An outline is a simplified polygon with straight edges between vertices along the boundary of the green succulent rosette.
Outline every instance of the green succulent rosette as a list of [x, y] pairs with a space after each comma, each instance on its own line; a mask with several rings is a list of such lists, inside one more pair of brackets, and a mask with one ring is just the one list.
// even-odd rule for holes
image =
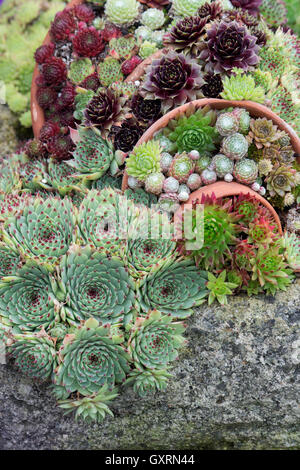
[[135, 370], [130, 373], [126, 382], [126, 385], [133, 384], [133, 388], [135, 392], [141, 397], [143, 397], [158, 390], [161, 391], [165, 390], [167, 386], [168, 380], [173, 375], [164, 370]]
[[174, 322], [172, 317], [168, 315], [163, 316], [159, 311], [152, 311], [146, 317], [137, 319], [130, 336], [128, 343], [128, 351], [131, 356], [135, 366], [139, 369], [143, 368], [148, 369], [164, 369], [173, 361], [178, 358], [178, 350], [183, 344], [185, 340], [182, 333], [186, 330], [182, 322]]
[[65, 414], [69, 414], [73, 411], [76, 411], [75, 416], [75, 421], [81, 419], [88, 423], [96, 422], [101, 423], [107, 415], [113, 416], [112, 412], [107, 405], [108, 401], [109, 402], [118, 396], [116, 389], [110, 392], [109, 393], [107, 385], [104, 385], [96, 395], [91, 397], [84, 397], [80, 399], [74, 400], [59, 400], [59, 407], [65, 410]]
[[37, 190], [41, 188], [41, 182], [46, 180], [46, 171], [44, 163], [38, 160], [32, 160], [19, 164], [19, 176], [22, 183], [22, 187], [29, 190], [33, 191]]
[[147, 192], [143, 189], [142, 188], [138, 188], [134, 190], [128, 189], [124, 191], [124, 195], [130, 200], [134, 202], [136, 205], [140, 205], [150, 207], [153, 205], [157, 204], [158, 199], [155, 195]]
[[74, 177], [90, 180], [94, 180], [98, 179], [107, 172], [114, 158], [113, 146], [110, 142], [105, 140], [99, 135], [95, 133], [92, 129], [79, 127], [78, 132], [79, 140], [76, 144], [76, 148], [73, 154], [73, 159], [67, 161], [67, 164], [71, 166], [74, 170]]
[[129, 371], [129, 364], [130, 358], [123, 348], [119, 343], [123, 340], [121, 337], [110, 335], [110, 329], [106, 326], [100, 326], [96, 320], [91, 318], [81, 327], [76, 330], [74, 334], [68, 335], [65, 339], [59, 353], [60, 362], [55, 372], [54, 381], [54, 392], [58, 398], [63, 400], [68, 398], [73, 392], [77, 392], [84, 396], [88, 396], [99, 393], [101, 387], [106, 385], [111, 392], [114, 388], [116, 384], [121, 383], [126, 379], [126, 375]]
[[13, 327], [15, 332], [37, 331], [43, 328], [46, 330], [52, 327], [59, 319], [59, 303], [55, 296], [58, 289], [57, 283], [45, 267], [39, 265], [32, 261], [28, 261], [23, 267], [19, 269], [15, 275], [11, 276], [3, 277], [0, 283], [0, 321], [4, 324]]
[[204, 302], [208, 292], [206, 288], [207, 278], [206, 272], [198, 269], [192, 260], [186, 259], [178, 261], [171, 260], [167, 263], [158, 271], [151, 274], [141, 281], [138, 291], [138, 298], [141, 309], [145, 312], [155, 309], [177, 318], [185, 318], [193, 314], [193, 307], [199, 306]]
[[13, 166], [8, 159], [4, 159], [0, 158], [0, 194], [2, 193], [7, 194], [5, 193], [10, 193], [13, 189], [19, 186], [20, 186], [18, 173], [13, 167]]
[[74, 190], [80, 191], [80, 184], [77, 178], [74, 177], [74, 171], [65, 161], [58, 162], [51, 160], [48, 165], [48, 173], [45, 179], [47, 182], [46, 184], [41, 181], [41, 186], [46, 189], [50, 189], [53, 188], [57, 190], [62, 197]]
[[122, 184], [122, 177], [113, 177], [106, 174], [97, 180], [93, 181], [92, 185], [92, 189], [96, 189], [99, 191], [103, 189], [110, 188], [121, 190]]
[[193, 150], [197, 150], [201, 154], [208, 152], [213, 151], [218, 138], [218, 134], [214, 126], [216, 119], [216, 112], [207, 107], [197, 110], [192, 104], [187, 110], [185, 114], [176, 119], [171, 120], [164, 131], [164, 135], [170, 139], [176, 146], [178, 152], [189, 152]]
[[129, 202], [126, 197], [120, 191], [108, 188], [101, 191], [91, 190], [82, 203], [79, 209], [78, 220], [78, 240], [80, 244], [94, 247], [103, 253], [119, 255], [120, 250], [120, 246], [124, 244], [127, 238], [130, 225], [139, 211], [130, 200]]
[[60, 266], [61, 272], [61, 277], [60, 286], [63, 293], [64, 303], [61, 314], [63, 319], [71, 323], [77, 323], [92, 317], [104, 323], [116, 323], [125, 321], [130, 315], [135, 299], [134, 285], [133, 281], [128, 274], [122, 262], [118, 259], [112, 257], [108, 257], [88, 247], [83, 248], [77, 245], [73, 245], [68, 254], [62, 258]]
[[10, 355], [14, 358], [16, 365], [22, 373], [32, 378], [44, 381], [51, 377], [56, 363], [56, 356], [57, 354], [54, 343], [48, 335], [44, 334], [37, 334], [35, 335], [15, 335], [14, 339], [14, 343], [10, 346], [9, 351]]
[[144, 207], [140, 209], [139, 214], [135, 221], [132, 225], [126, 245], [123, 246], [122, 255], [131, 276], [137, 279], [137, 284], [145, 276], [149, 273], [158, 270], [167, 262], [171, 259], [175, 260], [177, 256], [176, 247], [176, 243], [173, 239], [174, 235], [174, 226], [170, 221], [168, 215], [164, 213], [162, 214], [155, 210]]
[[14, 249], [8, 246], [4, 243], [0, 242], [0, 279], [6, 276], [10, 276], [15, 275], [21, 263], [21, 258], [18, 252]]
[[135, 148], [126, 160], [126, 170], [129, 175], [134, 177], [141, 181], [145, 181], [148, 175], [153, 173], [160, 172], [160, 164], [161, 150], [159, 142], [154, 140], [150, 140], [150, 141], [143, 143]]
[[66, 253], [74, 238], [75, 222], [74, 208], [72, 202], [66, 198], [63, 200], [57, 197], [51, 197], [44, 200], [39, 196], [34, 199], [34, 202], [24, 207], [21, 215], [9, 218], [5, 224], [4, 239], [8, 244], [12, 244], [17, 248], [20, 253], [29, 258], [34, 258], [43, 263], [50, 265], [58, 262], [59, 257]]

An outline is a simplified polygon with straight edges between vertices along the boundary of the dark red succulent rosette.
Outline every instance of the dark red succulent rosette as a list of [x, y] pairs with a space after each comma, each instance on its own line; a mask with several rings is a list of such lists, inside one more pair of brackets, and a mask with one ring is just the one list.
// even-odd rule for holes
[[91, 99], [86, 108], [84, 113], [85, 117], [85, 125], [88, 127], [94, 127], [98, 128], [102, 130], [109, 130], [114, 122], [117, 122], [122, 112], [122, 104], [119, 96], [109, 89], [100, 89], [96, 95]]
[[76, 5], [74, 8], [74, 14], [77, 19], [86, 23], [92, 22], [95, 18], [95, 14], [92, 8], [89, 6], [83, 3], [83, 4]]
[[238, 8], [243, 8], [241, 9], [246, 10], [252, 15], [253, 15], [257, 14], [260, 6], [262, 2], [262, 0], [231, 0], [232, 5]]
[[53, 56], [55, 48], [55, 45], [52, 43], [49, 44], [40, 46], [36, 51], [34, 55], [35, 60], [37, 63], [37, 64], [41, 65], [46, 62], [46, 60], [51, 58]]
[[194, 100], [198, 97], [203, 96], [200, 90], [204, 82], [202, 75], [201, 67], [183, 54], [177, 54], [172, 51], [166, 55], [159, 59], [154, 60], [151, 65], [147, 68], [145, 80], [140, 89], [140, 93], [144, 98], [151, 99], [159, 99], [163, 100], [162, 106], [165, 111], [173, 106], [179, 106], [185, 102]]
[[61, 41], [69, 39], [70, 35], [76, 30], [77, 24], [74, 18], [72, 9], [66, 9], [57, 13], [51, 25], [50, 30], [50, 34], [51, 38], [55, 41]]
[[100, 86], [100, 81], [96, 72], [93, 74], [92, 74], [85, 78], [85, 80], [79, 85], [83, 88], [87, 90], [91, 90], [96, 92], [97, 90]]
[[211, 3], [207, 2], [200, 7], [197, 12], [197, 16], [201, 18], [206, 18], [208, 23], [209, 22], [216, 20], [214, 19], [218, 19], [221, 17], [223, 10], [222, 4], [218, 1], [215, 1]]
[[74, 104], [75, 94], [76, 96], [75, 88], [71, 82], [67, 81], [67, 82], [62, 89], [58, 98], [57, 99], [56, 104], [59, 110], [63, 110], [66, 108], [72, 108]]
[[43, 110], [47, 110], [52, 105], [56, 102], [58, 96], [58, 92], [53, 89], [49, 87], [39, 87], [36, 94], [37, 101], [39, 105]]
[[187, 47], [191, 46], [196, 43], [203, 36], [205, 32], [205, 28], [207, 24], [207, 17], [202, 18], [198, 16], [190, 16], [192, 17], [187, 17], [180, 20], [172, 27], [170, 32], [166, 33], [163, 38], [164, 45], [172, 45], [176, 51], [184, 51]]
[[75, 146], [69, 134], [68, 135], [58, 134], [48, 140], [47, 145], [47, 149], [51, 157], [58, 161], [68, 160], [72, 158], [71, 152], [74, 150]]
[[210, 72], [205, 75], [204, 76], [205, 83], [202, 87], [201, 89], [204, 96], [210, 98], [221, 98], [220, 94], [222, 93], [223, 89], [223, 84], [222, 79], [220, 74], [215, 74]]
[[74, 53], [81, 57], [95, 57], [103, 51], [105, 47], [105, 42], [103, 41], [102, 34], [93, 27], [88, 27], [78, 31], [74, 37], [72, 43]]
[[142, 61], [143, 60], [139, 57], [135, 55], [134, 56], [128, 59], [123, 62], [121, 67], [122, 73], [126, 76], [130, 75], [133, 71]]
[[110, 137], [113, 142], [115, 150], [119, 150], [125, 153], [130, 152], [134, 147], [145, 130], [140, 126], [138, 122], [133, 119], [128, 119], [124, 120], [120, 126], [113, 125], [111, 130]]
[[46, 86], [52, 86], [56, 87], [61, 85], [65, 81], [67, 77], [67, 68], [65, 64], [61, 58], [51, 57], [44, 62], [41, 67], [41, 77]]
[[107, 24], [106, 24], [102, 32], [102, 36], [104, 41], [108, 42], [112, 39], [121, 37], [122, 36], [122, 32], [120, 28], [113, 24], [109, 23]]
[[201, 51], [199, 58], [206, 63], [205, 69], [209, 72], [222, 73], [230, 73], [233, 68], [237, 67], [246, 71], [251, 67], [256, 65], [259, 60], [258, 54], [259, 47], [257, 44], [257, 38], [250, 33], [246, 26], [240, 24], [235, 21], [228, 23], [223, 21], [219, 23], [213, 23], [207, 34], [207, 41], [206, 48]]
[[157, 99], [144, 99], [140, 94], [135, 94], [131, 100], [130, 107], [134, 116], [141, 124], [145, 126], [145, 125], [149, 126], [154, 122], [161, 117], [162, 113], [161, 112], [161, 100]]
[[51, 121], [47, 121], [42, 127], [41, 129], [39, 138], [41, 142], [46, 143], [51, 139], [56, 136], [60, 134], [60, 127], [58, 124]]
[[148, 8], [153, 8], [162, 9], [165, 7], [170, 4], [170, 0], [137, 0], [141, 3], [147, 5]]

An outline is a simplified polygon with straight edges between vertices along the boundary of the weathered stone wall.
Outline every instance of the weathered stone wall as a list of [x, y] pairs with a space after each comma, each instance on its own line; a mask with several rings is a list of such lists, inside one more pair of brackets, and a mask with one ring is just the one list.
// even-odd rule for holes
[[48, 385], [38, 385], [23, 377], [10, 365], [0, 367], [0, 449], [7, 449], [178, 449], [291, 449], [300, 448], [299, 371], [300, 357], [299, 324], [300, 316], [300, 281], [298, 280], [286, 293], [280, 292], [274, 297], [258, 296], [250, 299], [244, 295], [231, 298], [227, 307], [202, 305], [188, 322], [187, 336], [189, 342], [174, 369], [174, 376], [165, 392], [143, 399], [135, 395], [131, 388], [121, 392], [112, 407], [115, 417], [109, 418], [101, 425], [76, 424], [71, 416], [65, 416], [56, 406]]

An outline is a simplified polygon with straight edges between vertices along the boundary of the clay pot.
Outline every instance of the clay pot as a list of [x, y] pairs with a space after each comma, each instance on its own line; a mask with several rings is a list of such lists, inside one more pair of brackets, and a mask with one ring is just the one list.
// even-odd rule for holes
[[[32, 79], [31, 92], [31, 106], [32, 126], [35, 139], [38, 138], [42, 127], [45, 122], [44, 113], [43, 109], [39, 105], [36, 99], [36, 95], [37, 89], [36, 80], [39, 76], [39, 69], [37, 63], [33, 73]], [[77, 5], [82, 3], [83, 0], [71, 0], [67, 7], [67, 8], [71, 8]], [[43, 45], [46, 45], [51, 43], [50, 33], [48, 32], [44, 40]]]
[[259, 202], [268, 210], [274, 219], [278, 227], [280, 235], [282, 235], [282, 229], [280, 220], [276, 212], [269, 202], [259, 194], [247, 186], [237, 183], [238, 182], [227, 183], [223, 181], [218, 181], [218, 182], [208, 185], [202, 187], [195, 191], [191, 193], [189, 200], [185, 203], [181, 204], [181, 206], [176, 213], [174, 217], [174, 221], [180, 220], [185, 204], [191, 204], [197, 200], [201, 200], [203, 194], [210, 196], [214, 193], [217, 198], [221, 198], [225, 197], [236, 196], [240, 194], [249, 194], [255, 198]]
[[[38, 65], [36, 65], [33, 73], [31, 89], [31, 111], [33, 132], [36, 139], [39, 137], [40, 131], [45, 122], [44, 113], [43, 109], [39, 105], [36, 99], [36, 95], [37, 89], [36, 80], [39, 76], [39, 69]], [[146, 59], [140, 64], [136, 67], [134, 71], [125, 79], [125, 82], [130, 82], [134, 81], [139, 80], [144, 73], [147, 66], [151, 64], [152, 60], [158, 58], [166, 52], [166, 49], [163, 49], [156, 52]], [[71, 0], [67, 7], [71, 8], [83, 2], [83, 0]], [[47, 45], [51, 42], [50, 33], [48, 33], [44, 40], [43, 45]]]

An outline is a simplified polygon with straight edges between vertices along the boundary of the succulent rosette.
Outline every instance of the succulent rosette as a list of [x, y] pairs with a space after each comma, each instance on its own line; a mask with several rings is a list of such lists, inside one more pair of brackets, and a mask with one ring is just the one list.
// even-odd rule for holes
[[145, 312], [156, 309], [163, 313], [179, 318], [185, 318], [191, 315], [193, 311], [192, 308], [202, 304], [208, 292], [205, 287], [207, 280], [205, 272], [200, 270], [194, 265], [193, 261], [188, 259], [180, 261], [171, 260], [158, 271], [151, 274], [141, 281], [138, 291], [138, 298], [141, 309]]
[[240, 8], [249, 12], [251, 15], [256, 14], [257, 14], [260, 6], [262, 2], [262, 0], [231, 0], [232, 6], [233, 4], [236, 8]]
[[58, 162], [51, 160], [49, 161], [47, 174], [45, 177], [47, 183], [40, 182], [40, 184], [44, 189], [55, 188], [62, 197], [74, 190], [79, 190], [79, 183], [78, 179], [74, 177], [74, 170], [65, 162]]
[[0, 281], [3, 277], [15, 275], [17, 271], [21, 264], [21, 258], [18, 251], [2, 242], [0, 242]]
[[12, 326], [15, 332], [37, 331], [42, 328], [46, 330], [54, 326], [55, 322], [59, 320], [59, 303], [55, 297], [58, 287], [53, 277], [49, 274], [48, 270], [32, 261], [28, 261], [25, 265], [18, 270], [15, 275], [3, 277], [0, 283], [0, 321], [5, 325]]
[[106, 326], [100, 326], [96, 320], [91, 318], [83, 326], [78, 328], [74, 334], [67, 335], [59, 352], [60, 362], [55, 372], [54, 383], [55, 383], [54, 392], [59, 399], [67, 399], [72, 392], [79, 392], [82, 396], [96, 395], [105, 384], [109, 390], [113, 390], [115, 385], [124, 381], [129, 370], [129, 356], [120, 344], [123, 338], [111, 334], [110, 328]]
[[139, 94], [135, 94], [132, 98], [131, 103], [131, 108], [134, 115], [139, 122], [143, 125], [150, 125], [161, 116], [161, 101], [158, 99], [150, 100], [152, 99], [145, 99], [141, 96]]
[[57, 197], [51, 197], [44, 200], [40, 197], [36, 197], [33, 203], [25, 206], [20, 216], [9, 218], [5, 225], [5, 231], [4, 238], [8, 243], [12, 244], [26, 257], [31, 258], [35, 258], [40, 262], [50, 264], [56, 263], [61, 255], [65, 254], [73, 240], [75, 225], [75, 218], [73, 205], [69, 199], [62, 200]]
[[150, 209], [143, 207], [140, 211], [138, 216], [132, 226], [129, 233], [129, 237], [123, 251], [124, 260], [132, 277], [136, 278], [137, 282], [150, 272], [157, 271], [168, 261], [177, 257], [176, 244], [173, 240], [174, 231], [174, 227], [171, 223], [167, 214], [162, 214], [154, 209]]
[[77, 141], [75, 150], [73, 153], [73, 159], [67, 162], [73, 169], [73, 175], [77, 178], [82, 178], [88, 180], [94, 180], [98, 179], [107, 172], [110, 167], [115, 156], [111, 142], [105, 140], [91, 129], [87, 128], [79, 127], [78, 134], [79, 141]]
[[240, 68], [246, 71], [253, 66], [257, 65], [259, 59], [258, 52], [260, 47], [256, 44], [257, 40], [256, 36], [251, 35], [246, 26], [239, 24], [235, 21], [229, 23], [225, 22], [214, 22], [207, 33], [207, 43], [206, 48], [202, 50], [199, 57], [206, 63], [205, 67], [208, 72], [223, 73], [230, 73], [234, 67]]
[[135, 297], [133, 280], [129, 276], [122, 262], [118, 259], [107, 257], [89, 247], [81, 247], [77, 245], [72, 245], [68, 254], [62, 258], [60, 266], [61, 272], [60, 286], [64, 296], [65, 302], [62, 308], [62, 318], [71, 323], [78, 323], [91, 317], [103, 323], [120, 323], [129, 315], [134, 303]]
[[197, 110], [193, 105], [189, 105], [189, 108], [186, 110], [185, 114], [176, 119], [171, 120], [163, 133], [173, 142], [179, 152], [189, 152], [196, 149], [201, 154], [214, 150], [218, 135], [214, 125], [216, 121], [216, 111], [205, 108]]
[[181, 54], [177, 54], [171, 51], [159, 59], [153, 60], [152, 64], [146, 69], [146, 76], [140, 90], [140, 94], [147, 99], [161, 99], [163, 110], [166, 111], [172, 107], [180, 106], [186, 102], [194, 100], [203, 96], [201, 91], [201, 87], [204, 83], [201, 71], [201, 67], [189, 58]]
[[119, 254], [120, 246], [126, 242], [130, 225], [136, 216], [138, 210], [131, 201], [128, 201], [119, 190], [108, 188], [101, 191], [91, 190], [82, 202], [79, 208], [78, 219], [78, 240], [80, 244], [89, 246], [96, 248], [103, 253], [110, 254]]
[[154, 370], [155, 369], [163, 369], [178, 357], [178, 353], [177, 349], [180, 348], [185, 341], [181, 334], [186, 330], [182, 322], [173, 322], [171, 316], [167, 315], [163, 316], [159, 311], [151, 311], [146, 317], [137, 319], [130, 336], [128, 343], [128, 351], [136, 367]]
[[164, 37], [163, 41], [166, 46], [171, 45], [177, 52], [191, 53], [196, 56], [197, 50], [197, 44], [200, 39], [205, 33], [205, 27], [207, 23], [207, 17], [201, 18], [198, 16], [191, 16], [179, 20]]
[[44, 381], [51, 377], [55, 367], [57, 354], [53, 340], [46, 333], [39, 333], [34, 335], [14, 335], [13, 340], [14, 341], [12, 345], [9, 349], [10, 356], [14, 358], [16, 365], [22, 373], [32, 378]]
[[135, 370], [131, 371], [125, 384], [133, 384], [133, 388], [136, 393], [141, 397], [145, 396], [156, 391], [157, 390], [162, 391], [166, 389], [168, 380], [173, 375], [162, 369], [154, 369], [150, 370]]
[[148, 175], [155, 173], [160, 171], [160, 159], [162, 150], [160, 146], [159, 142], [153, 140], [143, 143], [135, 148], [126, 160], [126, 170], [129, 175], [136, 178], [141, 181], [145, 181]]
[[122, 152], [127, 153], [131, 151], [134, 147], [143, 133], [143, 130], [139, 123], [133, 119], [129, 119], [122, 122], [121, 126], [113, 126], [110, 136], [113, 140], [114, 148]]
[[125, 100], [109, 88], [107, 89], [100, 88], [96, 94], [92, 98], [89, 102], [84, 112], [85, 120], [85, 125], [88, 127], [92, 127], [98, 129], [104, 136], [109, 131], [113, 123], [119, 120], [125, 112], [124, 104]]

